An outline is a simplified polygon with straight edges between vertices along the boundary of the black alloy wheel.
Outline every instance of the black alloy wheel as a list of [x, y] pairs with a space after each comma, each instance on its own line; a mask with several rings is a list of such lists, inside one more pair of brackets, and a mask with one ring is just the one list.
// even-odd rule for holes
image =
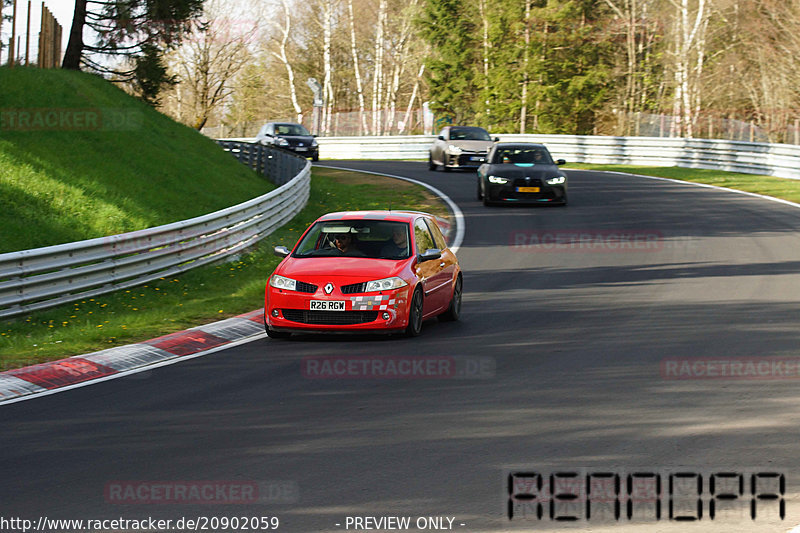
[[405, 333], [407, 337], [415, 337], [420, 335], [422, 327], [423, 305], [423, 295], [421, 289], [417, 288], [414, 293], [410, 306], [409, 315], [409, 321]]

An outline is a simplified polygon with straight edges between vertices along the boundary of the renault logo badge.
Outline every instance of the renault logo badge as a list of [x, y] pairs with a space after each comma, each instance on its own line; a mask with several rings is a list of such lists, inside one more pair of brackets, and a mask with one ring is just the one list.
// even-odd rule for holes
[[333, 284], [329, 282], [324, 287], [324, 292], [329, 295], [331, 294], [334, 288]]

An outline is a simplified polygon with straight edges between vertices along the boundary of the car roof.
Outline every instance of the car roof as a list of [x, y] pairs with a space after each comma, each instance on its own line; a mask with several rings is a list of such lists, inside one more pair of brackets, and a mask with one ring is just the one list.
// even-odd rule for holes
[[322, 216], [318, 219], [319, 221], [336, 220], [363, 220], [367, 219], [406, 222], [411, 222], [420, 216], [425, 216], [433, 219], [433, 215], [424, 212], [400, 210], [372, 210], [370, 211], [353, 211], [329, 213]]

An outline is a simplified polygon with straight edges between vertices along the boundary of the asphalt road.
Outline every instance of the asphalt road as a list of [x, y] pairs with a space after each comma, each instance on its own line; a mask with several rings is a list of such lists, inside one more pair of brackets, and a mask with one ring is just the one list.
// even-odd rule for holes
[[[466, 233], [458, 254], [464, 273], [463, 317], [459, 323], [425, 322], [421, 338], [301, 337], [282, 342], [264, 338], [203, 357], [140, 374], [0, 408], [0, 531], [3, 518], [124, 519], [277, 516], [283, 532], [325, 532], [353, 530], [353, 517], [408, 516], [415, 531], [418, 517], [447, 517], [439, 525], [461, 531], [591, 530], [598, 531], [787, 531], [800, 522], [800, 397], [797, 348], [800, 335], [800, 209], [739, 194], [632, 176], [571, 170], [569, 208], [485, 207], [476, 200], [474, 172], [430, 172], [423, 162], [341, 162], [327, 164], [407, 176], [435, 185], [457, 203], [465, 215]], [[420, 379], [311, 379], [300, 363], [306, 357], [452, 358], [472, 372], [467, 376], [426, 376]], [[151, 487], [201, 487], [212, 482], [218, 491], [202, 504], [168, 501]], [[569, 476], [599, 473], [591, 482], [603, 484], [620, 475], [621, 519], [613, 520], [613, 496], [579, 493], [587, 478]], [[542, 519], [536, 516], [537, 502], [517, 496], [530, 495], [545, 499], [551, 473], [560, 493], [576, 492], [575, 505], [542, 503]], [[760, 496], [781, 492], [773, 473], [785, 475], [785, 520], [775, 499], [757, 498], [757, 519], [751, 520], [751, 481]], [[691, 523], [669, 519], [670, 474], [674, 517], [698, 516], [693, 482], [703, 475], [702, 519]], [[715, 495], [736, 492], [736, 499], [716, 500], [716, 518], [710, 519], [711, 475], [717, 473]], [[236, 498], [236, 489], [258, 486], [258, 503]], [[514, 474], [514, 519], [508, 520], [508, 474]], [[631, 478], [634, 520], [626, 519], [627, 473]], [[742, 479], [742, 491], [722, 485]], [[583, 517], [575, 523], [555, 520], [572, 515]], [[587, 521], [586, 500], [595, 502]], [[144, 485], [152, 501], [141, 499]], [[654, 500], [662, 501], [658, 520]], [[739, 379], [720, 379], [733, 371]]]

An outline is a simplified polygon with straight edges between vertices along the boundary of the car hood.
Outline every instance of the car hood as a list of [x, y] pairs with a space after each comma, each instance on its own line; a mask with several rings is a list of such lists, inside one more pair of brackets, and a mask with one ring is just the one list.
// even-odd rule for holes
[[304, 281], [318, 277], [335, 278], [347, 278], [357, 281], [366, 281], [380, 279], [398, 275], [403, 269], [408, 260], [391, 260], [351, 257], [314, 257], [298, 258], [290, 257], [276, 269], [276, 273], [283, 276]]
[[456, 146], [464, 150], [467, 150], [483, 152], [487, 151], [492, 146], [493, 142], [491, 141], [469, 140], [452, 140], [448, 141], [444, 141], [449, 145]]
[[496, 175], [511, 178], [524, 178], [526, 177], [544, 179], [564, 175], [556, 165], [533, 165], [529, 166], [525, 165], [505, 164], [495, 164], [490, 166], [486, 174]]

